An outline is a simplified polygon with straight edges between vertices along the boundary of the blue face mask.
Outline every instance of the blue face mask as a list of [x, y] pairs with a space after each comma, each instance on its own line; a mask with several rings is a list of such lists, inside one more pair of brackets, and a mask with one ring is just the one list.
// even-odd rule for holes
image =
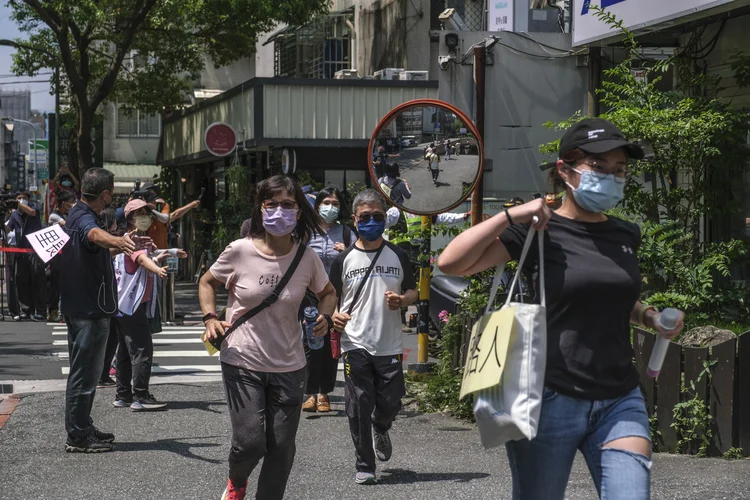
[[573, 196], [577, 204], [586, 211], [597, 213], [602, 213], [615, 207], [624, 198], [624, 191], [625, 179], [616, 178], [613, 174], [605, 174], [588, 170], [582, 171], [572, 168], [570, 169], [580, 174], [580, 180], [578, 188], [574, 188], [570, 184], [566, 183], [572, 190]]
[[375, 241], [379, 239], [382, 235], [385, 229], [385, 221], [378, 222], [371, 218], [368, 222], [358, 222], [357, 227], [359, 236], [368, 241]]

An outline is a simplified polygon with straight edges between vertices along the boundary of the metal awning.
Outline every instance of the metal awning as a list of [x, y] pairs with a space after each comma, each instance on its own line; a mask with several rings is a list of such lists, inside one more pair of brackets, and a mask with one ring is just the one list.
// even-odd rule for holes
[[115, 193], [120, 194], [125, 194], [130, 192], [134, 188], [135, 180], [140, 180], [141, 182], [152, 181], [160, 175], [161, 171], [161, 167], [157, 165], [145, 164], [130, 164], [106, 163], [102, 166], [113, 173], [115, 177]]

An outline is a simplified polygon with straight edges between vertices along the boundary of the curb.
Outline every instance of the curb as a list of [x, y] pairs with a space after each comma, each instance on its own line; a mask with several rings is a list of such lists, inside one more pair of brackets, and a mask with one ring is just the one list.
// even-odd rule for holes
[[20, 401], [20, 395], [16, 394], [12, 394], [8, 395], [0, 395], [0, 429], [2, 429], [12, 413]]

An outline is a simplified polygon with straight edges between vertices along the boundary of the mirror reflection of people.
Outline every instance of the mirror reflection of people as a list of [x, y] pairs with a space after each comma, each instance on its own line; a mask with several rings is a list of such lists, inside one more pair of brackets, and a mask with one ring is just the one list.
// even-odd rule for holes
[[400, 178], [400, 168], [397, 162], [386, 164], [384, 171], [385, 175], [377, 180], [381, 189], [394, 203], [399, 205], [403, 204], [405, 200], [412, 198], [412, 193], [406, 181]]
[[433, 149], [429, 154], [428, 159], [428, 168], [431, 172], [433, 183], [437, 186], [440, 169], [440, 158], [437, 152]]
[[[563, 498], [576, 451], [583, 452], [598, 491], [607, 491], [611, 497], [648, 500], [652, 449], [649, 419], [635, 367], [630, 335], [630, 323], [651, 328], [670, 340], [684, 328], [681, 314], [675, 330], [665, 331], [659, 326], [659, 311], [638, 301], [642, 286], [638, 257], [641, 236], [638, 226], [605, 213], [623, 199], [629, 159], [642, 159], [645, 153], [638, 145], [628, 142], [613, 124], [603, 119], [585, 119], [570, 127], [560, 141], [559, 158], [549, 175], [555, 189], [566, 192], [561, 208], [552, 213], [542, 198], [509, 209], [459, 234], [441, 253], [437, 263], [443, 272], [464, 277], [519, 258], [530, 226], [543, 230], [546, 283], [547, 347], [545, 381], [537, 436], [531, 441], [524, 439], [506, 443], [513, 483], [513, 498]], [[538, 246], [532, 243], [526, 270], [529, 276], [538, 266]], [[593, 407], [598, 418], [591, 418]]]
[[[337, 256], [356, 242], [357, 235], [350, 227], [342, 223], [346, 209], [343, 205], [343, 197], [339, 190], [334, 187], [327, 187], [318, 192], [314, 208], [322, 220], [321, 224], [322, 234], [314, 234], [307, 243], [308, 247], [314, 251], [321, 260], [329, 277], [332, 263]], [[307, 366], [306, 398], [302, 408], [306, 412], [327, 412], [331, 410], [328, 396], [334, 389], [340, 360], [333, 358], [330, 342], [330, 334], [326, 334], [323, 347], [316, 350], [310, 349], [307, 343], [307, 337], [303, 336]], [[318, 301], [314, 294], [307, 293], [300, 307], [300, 317], [302, 319], [304, 308], [312, 305], [318, 307]]]
[[[16, 256], [16, 284], [19, 301], [25, 306], [25, 310], [15, 319], [20, 320], [28, 318], [34, 321], [48, 321], [48, 294], [46, 272], [46, 265], [36, 253], [27, 253]], [[31, 249], [31, 245], [26, 235], [33, 233], [42, 229], [41, 210], [36, 203], [30, 200], [30, 195], [26, 190], [18, 193], [16, 199], [18, 203], [16, 209], [6, 223], [6, 227], [15, 232], [15, 238], [18, 248]]]
[[[223, 341], [220, 358], [232, 432], [228, 482], [223, 498], [245, 498], [248, 477], [262, 459], [256, 498], [283, 498], [295, 454], [295, 441], [301, 415], [306, 374], [298, 310], [308, 287], [318, 297], [320, 313], [313, 328], [315, 336], [324, 336], [332, 326], [330, 317], [336, 305], [336, 294], [320, 259], [312, 249], [307, 248], [278, 300], [241, 324]], [[313, 232], [320, 232], [319, 218], [308, 203], [298, 181], [286, 176], [277, 175], [260, 182], [252, 213], [250, 236], [230, 243], [199, 282], [199, 296], [206, 326], [203, 341], [220, 339], [230, 325], [270, 296], [292, 263], [300, 244], [309, 240]], [[216, 312], [216, 289], [225, 285], [229, 291], [227, 321], [220, 321]]]

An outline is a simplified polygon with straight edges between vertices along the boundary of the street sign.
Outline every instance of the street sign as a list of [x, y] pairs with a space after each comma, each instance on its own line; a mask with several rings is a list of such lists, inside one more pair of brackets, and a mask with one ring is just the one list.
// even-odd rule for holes
[[37, 139], [36, 142], [33, 139], [28, 141], [29, 155], [29, 163], [34, 163], [34, 164], [38, 161], [39, 164], [48, 164], [48, 140], [44, 139]]
[[229, 125], [221, 122], [215, 122], [207, 127], [204, 137], [204, 141], [207, 151], [215, 156], [226, 156], [234, 152], [237, 142], [237, 135], [233, 128]]
[[40, 181], [45, 180], [49, 180], [49, 169], [46, 167], [41, 167], [37, 168], [37, 179]]

